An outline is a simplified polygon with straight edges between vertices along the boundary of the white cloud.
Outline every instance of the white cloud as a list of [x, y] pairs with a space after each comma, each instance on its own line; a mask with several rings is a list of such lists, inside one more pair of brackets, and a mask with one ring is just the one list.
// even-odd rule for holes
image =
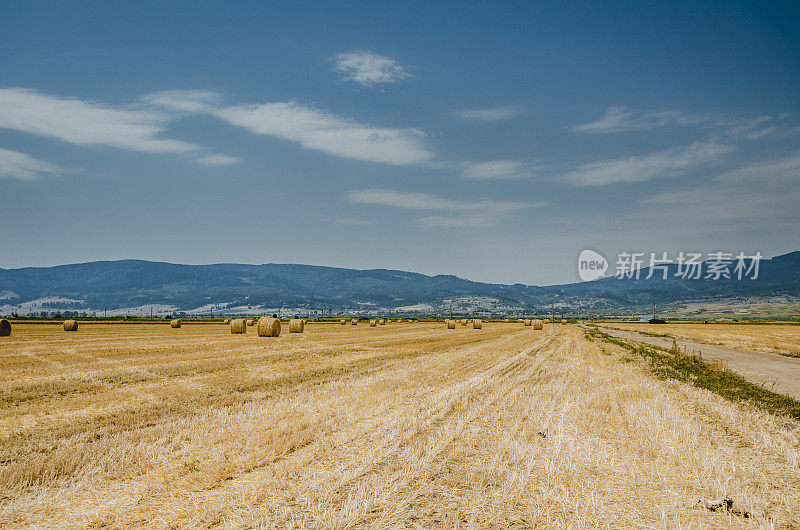
[[368, 51], [353, 51], [335, 55], [335, 69], [346, 78], [364, 86], [393, 83], [401, 79], [409, 77], [409, 75], [401, 65], [394, 59]]
[[709, 121], [708, 117], [694, 116], [681, 111], [668, 111], [646, 112], [630, 110], [627, 106], [612, 106], [605, 112], [601, 118], [593, 122], [568, 127], [572, 132], [590, 134], [610, 133], [654, 129], [659, 127], [689, 125]]
[[417, 219], [417, 223], [426, 227], [450, 227], [489, 226], [497, 224], [504, 216], [517, 211], [541, 206], [546, 203], [533, 203], [506, 201], [482, 201], [474, 202], [453, 200], [426, 193], [416, 192], [403, 192], [385, 189], [352, 190], [346, 195], [351, 202], [359, 204], [384, 206], [415, 210], [448, 212], [448, 215], [434, 214]]
[[323, 111], [292, 102], [276, 102], [261, 104], [236, 106], [211, 110], [214, 115], [230, 123], [247, 129], [253, 132], [296, 142], [306, 148], [320, 151], [346, 158], [397, 165], [421, 164], [430, 160], [433, 156], [422, 143], [423, 132], [415, 129], [381, 128], [361, 124], [353, 120], [335, 116]]
[[53, 174], [58, 173], [62, 170], [58, 167], [34, 158], [24, 153], [0, 148], [0, 178], [15, 178], [23, 180], [33, 180], [42, 174]]
[[800, 180], [800, 150], [787, 156], [775, 159], [752, 162], [719, 175], [715, 180], [729, 184], [736, 183], [755, 183], [761, 186], [767, 186], [779, 184], [791, 184], [794, 188]]
[[172, 91], [164, 91], [146, 95], [141, 99], [148, 104], [181, 112], [196, 113], [205, 112], [214, 107], [218, 106], [222, 98], [218, 93], [200, 90], [174, 90]]
[[720, 161], [724, 156], [735, 150], [734, 146], [720, 143], [713, 139], [693, 143], [689, 145], [664, 150], [643, 155], [604, 160], [580, 165], [573, 170], [561, 176], [560, 179], [575, 186], [599, 186], [622, 182], [630, 183], [666, 177], [680, 176], [690, 169]]
[[524, 112], [524, 108], [520, 106], [502, 106], [497, 107], [474, 109], [466, 109], [454, 112], [453, 115], [459, 118], [468, 120], [489, 121], [501, 121], [510, 119], [519, 116]]
[[97, 103], [45, 95], [32, 90], [13, 88], [0, 90], [0, 127], [53, 138], [77, 145], [104, 145], [144, 152], [163, 153], [183, 153], [201, 150], [198, 146], [185, 142], [157, 137], [164, 129], [170, 118], [155, 111], [129, 108], [113, 108]]
[[221, 154], [212, 154], [199, 157], [195, 159], [196, 162], [207, 166], [226, 166], [235, 164], [240, 162], [242, 160], [237, 157]]
[[477, 180], [531, 178], [537, 172], [538, 168], [526, 162], [517, 160], [494, 160], [496, 161], [478, 162], [473, 162], [467, 161], [460, 164], [462, 171], [462, 177]]
[[242, 127], [252, 132], [298, 143], [306, 148], [346, 158], [397, 165], [408, 165], [432, 162], [433, 154], [422, 143], [424, 135], [420, 130], [408, 128], [384, 128], [370, 126], [317, 109], [293, 102], [278, 102], [224, 107], [214, 105], [221, 98], [216, 94], [200, 91], [171, 91], [152, 94], [146, 97], [146, 101], [179, 112], [192, 111], [208, 113], [233, 125]]

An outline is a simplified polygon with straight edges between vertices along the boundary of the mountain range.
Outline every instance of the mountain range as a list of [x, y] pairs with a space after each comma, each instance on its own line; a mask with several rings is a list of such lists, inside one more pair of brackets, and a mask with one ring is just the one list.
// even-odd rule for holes
[[607, 277], [588, 282], [548, 286], [494, 284], [470, 281], [451, 275], [430, 276], [406, 271], [381, 269], [365, 270], [290, 264], [232, 264], [186, 265], [138, 260], [103, 261], [47, 267], [0, 269], [0, 313], [38, 314], [58, 312], [128, 314], [209, 314], [257, 313], [280, 310], [310, 314], [329, 314], [383, 312], [430, 314], [456, 313], [512, 314], [524, 312], [587, 314], [613, 314], [649, 311], [653, 304], [672, 310], [697, 302], [731, 303], [747, 300], [800, 299], [800, 250], [761, 261], [757, 279], [694, 279], [679, 277], [676, 265], [668, 265], [666, 280], [660, 271], [647, 280], [648, 270], [643, 269], [638, 279]]

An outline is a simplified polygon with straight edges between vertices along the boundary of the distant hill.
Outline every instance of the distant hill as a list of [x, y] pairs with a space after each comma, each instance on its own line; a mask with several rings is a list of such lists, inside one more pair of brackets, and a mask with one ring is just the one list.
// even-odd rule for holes
[[186, 265], [138, 260], [106, 261], [38, 268], [0, 269], [0, 313], [54, 311], [100, 312], [107, 310], [124, 312], [146, 311], [146, 306], [156, 306], [156, 313], [190, 312], [205, 313], [215, 306], [217, 313], [280, 308], [296, 311], [340, 311], [416, 309], [420, 312], [507, 312], [555, 310], [574, 313], [602, 313], [629, 312], [648, 308], [654, 303], [667, 306], [699, 301], [729, 301], [752, 297], [800, 296], [800, 251], [761, 261], [758, 280], [694, 280], [675, 277], [675, 266], [670, 266], [668, 279], [662, 280], [660, 273], [646, 281], [647, 269], [636, 279], [603, 278], [598, 281], [542, 287], [518, 284], [508, 285], [475, 282], [448, 275], [431, 276], [398, 270], [360, 270], [318, 266], [283, 264], [246, 265], [242, 264]]

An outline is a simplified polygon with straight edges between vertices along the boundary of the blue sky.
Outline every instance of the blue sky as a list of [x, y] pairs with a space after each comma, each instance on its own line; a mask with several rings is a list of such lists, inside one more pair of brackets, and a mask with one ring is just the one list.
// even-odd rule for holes
[[303, 263], [362, 268], [401, 268], [430, 274], [450, 273], [480, 281], [548, 284], [576, 281], [575, 258], [584, 247], [612, 256], [620, 251], [759, 251], [769, 256], [800, 248], [800, 8], [778, 3], [496, 3], [243, 3], [211, 2], [61, 3], [0, 1], [0, 267], [38, 266], [102, 259], [140, 258], [185, 263], [242, 262]]

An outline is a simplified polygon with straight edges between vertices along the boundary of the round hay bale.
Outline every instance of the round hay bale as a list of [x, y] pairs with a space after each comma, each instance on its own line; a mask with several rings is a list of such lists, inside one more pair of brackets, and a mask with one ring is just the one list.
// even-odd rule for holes
[[447, 329], [455, 329], [456, 327], [456, 321], [454, 320], [447, 319], [446, 322]]
[[506, 323], [510, 323], [510, 319], [509, 318], [505, 318], [507, 319], [504, 319], [505, 324]]
[[242, 334], [246, 333], [246, 323], [244, 319], [234, 319], [230, 321], [230, 329], [232, 334]]
[[358, 324], [358, 320], [354, 318], [355, 319], [351, 319], [351, 325], [356, 326]]
[[530, 326], [532, 325], [532, 321], [529, 319], [525, 319], [524, 322], [524, 326]]
[[226, 324], [228, 324], [232, 321], [229, 319], [224, 319], [223, 323]]
[[305, 319], [291, 319], [289, 322], [289, 333], [303, 333], [305, 324]]
[[171, 328], [181, 328], [181, 326], [182, 324], [180, 319], [172, 319], [170, 323]]
[[78, 327], [78, 322], [75, 320], [66, 320], [63, 324], [64, 331], [77, 331]]
[[340, 319], [339, 323], [341, 324], [339, 325], [346, 325], [347, 321], [344, 319]]
[[548, 324], [550, 323], [550, 319], [544, 319], [544, 324]]
[[542, 330], [543, 328], [543, 323], [541, 320], [537, 319], [535, 319], [532, 324], [533, 328], [533, 330]]
[[377, 325], [377, 320], [375, 319], [371, 319], [369, 322], [369, 326], [372, 327], [376, 327]]
[[258, 320], [257, 327], [257, 333], [259, 337], [279, 337], [281, 330], [280, 320], [277, 318], [262, 317]]
[[518, 318], [517, 321], [517, 323], [524, 323], [524, 319], [520, 318]]
[[460, 323], [463, 326], [467, 326], [468, 324], [468, 323], [467, 319], [462, 319], [461, 318]]
[[246, 325], [249, 326], [253, 326], [255, 323], [254, 319], [247, 319], [246, 321]]
[[567, 320], [566, 319], [562, 319], [561, 322], [562, 325], [566, 325], [567, 324]]
[[482, 327], [482, 320], [480, 319], [473, 319], [472, 321], [472, 325], [473, 329], [481, 329]]
[[0, 319], [0, 337], [3, 337], [10, 336], [11, 332], [11, 326], [10, 322], [6, 319], [2, 319], [1, 321]]
[[378, 325], [384, 325], [386, 324], [386, 320], [384, 319], [379, 319], [378, 321]]

